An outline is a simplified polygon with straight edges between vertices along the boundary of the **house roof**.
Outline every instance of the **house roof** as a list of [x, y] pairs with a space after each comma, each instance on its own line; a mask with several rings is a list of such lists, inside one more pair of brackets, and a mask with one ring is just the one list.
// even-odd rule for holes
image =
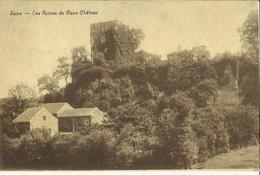
[[43, 103], [39, 105], [43, 107], [46, 109], [51, 113], [53, 114], [57, 114], [57, 113], [59, 110], [60, 109], [66, 104], [68, 103]]
[[29, 108], [21, 114], [16, 118], [12, 121], [16, 123], [19, 122], [28, 122], [43, 108], [41, 107], [35, 107], [33, 108]]
[[96, 108], [76, 108], [78, 109], [73, 109], [64, 111], [59, 117], [76, 117], [87, 116], [91, 116], [94, 111], [98, 109]]

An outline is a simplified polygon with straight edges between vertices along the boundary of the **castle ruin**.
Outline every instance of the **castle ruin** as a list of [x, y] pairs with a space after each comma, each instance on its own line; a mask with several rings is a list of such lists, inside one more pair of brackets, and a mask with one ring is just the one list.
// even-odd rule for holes
[[135, 49], [131, 46], [131, 31], [127, 25], [123, 24], [118, 21], [115, 20], [111, 21], [103, 22], [91, 24], [90, 29], [90, 35], [91, 53], [91, 57], [93, 60], [96, 56], [97, 57], [103, 56], [104, 57], [106, 61], [117, 61], [132, 54], [133, 54]]

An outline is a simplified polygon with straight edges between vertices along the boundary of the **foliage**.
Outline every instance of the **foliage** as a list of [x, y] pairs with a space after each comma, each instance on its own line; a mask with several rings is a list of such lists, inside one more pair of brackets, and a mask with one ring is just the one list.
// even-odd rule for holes
[[138, 48], [141, 43], [141, 41], [144, 37], [142, 30], [138, 29], [129, 29], [129, 27], [123, 24], [115, 24], [115, 26], [98, 33], [92, 34], [94, 39], [92, 46], [93, 47], [95, 48], [92, 57], [96, 59], [97, 61], [97, 56], [102, 54], [106, 62], [115, 64], [120, 63], [118, 62], [125, 63], [131, 61], [133, 54], [134, 56], [134, 51]]
[[258, 106], [258, 88], [257, 90], [258, 84], [257, 85], [258, 79], [258, 59], [259, 53], [258, 26], [258, 12], [259, 11], [255, 10], [250, 13], [240, 29], [240, 35], [242, 43], [242, 48], [244, 48], [244, 52], [242, 61], [241, 62], [239, 70], [240, 70], [239, 74], [241, 87], [240, 86], [241, 91], [240, 95], [242, 99], [242, 104], [247, 105], [251, 105]]
[[217, 77], [215, 69], [207, 62], [192, 62], [188, 64], [183, 64], [183, 62], [180, 66], [179, 64], [171, 66], [169, 72], [169, 81], [170, 85], [171, 93], [175, 92], [176, 90], [187, 91], [189, 90], [200, 82], [206, 79], [216, 79]]
[[58, 81], [54, 78], [48, 75], [44, 75], [38, 79], [38, 84], [39, 90], [40, 92], [45, 91], [49, 92], [50, 93], [56, 92], [58, 89], [59, 88]]
[[18, 167], [18, 162], [16, 151], [19, 144], [19, 139], [12, 139], [8, 137], [4, 134], [1, 134], [1, 138], [0, 153], [1, 155], [0, 159], [1, 163], [1, 168], [7, 168]]
[[72, 56], [71, 58], [73, 62], [72, 64], [72, 67], [76, 66], [88, 60], [89, 54], [87, 50], [84, 46], [81, 46], [79, 47], [74, 48], [71, 50]]
[[57, 135], [51, 138], [47, 130], [45, 129], [34, 129], [22, 137], [19, 142], [18, 141], [14, 147], [10, 142], [12, 141], [7, 138], [2, 139], [3, 143], [3, 149], [4, 155], [3, 159], [5, 168], [15, 164], [18, 167], [25, 168], [44, 169], [48, 167], [50, 169], [64, 168], [67, 169], [97, 169], [109, 167], [113, 165], [113, 161], [111, 159], [114, 153], [116, 140], [114, 135], [112, 132], [104, 130], [93, 130], [87, 135]]
[[178, 92], [172, 96], [169, 102], [170, 104], [170, 108], [167, 108], [163, 111], [158, 124], [158, 133], [160, 144], [159, 149], [157, 152], [159, 160], [163, 160], [162, 165], [166, 166], [178, 168], [190, 168], [193, 161], [197, 160], [197, 147], [196, 138], [191, 128], [191, 123], [192, 113], [194, 106], [191, 99], [190, 99], [182, 92]]
[[53, 73], [53, 78], [54, 76], [56, 80], [59, 80], [63, 78], [65, 82], [65, 86], [66, 85], [68, 84], [68, 80], [70, 75], [70, 64], [68, 62], [68, 58], [66, 57], [60, 57], [59, 59], [58, 57], [58, 62], [59, 64], [56, 69]]
[[47, 129], [33, 129], [27, 134], [22, 137], [17, 151], [18, 160], [18, 164], [21, 166], [25, 166], [25, 167], [29, 166], [37, 168], [44, 168], [43, 165], [47, 165], [49, 160], [46, 154], [48, 155], [48, 151], [50, 150], [50, 140], [51, 138], [49, 133]]
[[118, 136], [116, 149], [115, 156], [115, 162], [118, 167], [125, 168], [142, 168], [148, 165], [149, 166], [148, 162], [151, 160], [153, 153], [154, 148], [158, 143], [157, 138], [151, 134], [147, 133], [148, 132], [143, 132], [132, 124], [126, 124], [121, 130], [119, 135]]
[[[233, 82], [232, 81], [232, 77], [236, 79], [237, 80], [239, 79], [238, 74], [239, 69], [238, 65], [241, 58], [240, 56], [232, 54], [228, 52], [225, 52], [221, 54], [216, 54], [213, 58], [212, 65], [216, 70], [218, 78], [217, 79], [218, 84], [221, 88], [226, 86], [231, 83], [235, 83]], [[227, 72], [229, 67], [230, 67], [231, 71], [229, 72]], [[234, 88], [234, 85], [233, 86]]]
[[194, 101], [197, 106], [202, 107], [208, 106], [211, 102], [212, 105], [216, 99], [217, 95], [217, 85], [216, 80], [212, 79], [206, 79], [202, 81], [198, 83], [198, 84], [191, 88], [190, 95], [189, 95]]
[[161, 60], [160, 56], [153, 54], [147, 52], [143, 50], [139, 50], [141, 51], [136, 52], [134, 57], [134, 61], [137, 63], [144, 64], [156, 65], [160, 64]]
[[27, 85], [21, 83], [12, 88], [9, 91], [9, 96], [4, 102], [2, 106], [1, 121], [1, 129], [3, 133], [10, 137], [16, 137], [18, 133], [17, 132], [12, 121], [13, 120], [27, 108], [30, 106], [30, 103], [35, 96], [35, 93], [32, 88]]
[[201, 46], [193, 47], [191, 51], [193, 55], [193, 59], [197, 60], [198, 61], [205, 61], [209, 59], [210, 59], [210, 52], [208, 51], [206, 46], [202, 45]]
[[226, 126], [230, 139], [230, 144], [231, 148], [243, 147], [251, 144], [255, 144], [258, 142], [259, 138], [259, 115], [258, 111], [255, 107], [249, 106], [239, 106], [233, 110], [229, 110], [225, 111], [225, 120]]
[[96, 169], [105, 168], [113, 165], [113, 161], [111, 160], [113, 153], [114, 155], [115, 137], [112, 132], [104, 130], [93, 130], [87, 135], [59, 135], [54, 137], [51, 142], [52, 145], [51, 158], [54, 167], [67, 167], [67, 169]]
[[57, 102], [55, 103], [60, 102], [64, 102], [65, 100], [63, 89], [61, 89], [58, 91], [50, 92], [44, 95], [43, 94], [42, 101], [44, 103], [52, 103]]
[[168, 61], [169, 61], [175, 64], [188, 64], [193, 62], [193, 55], [191, 51], [189, 50], [182, 50], [174, 52], [173, 52], [167, 55], [167, 57]]
[[153, 118], [151, 112], [144, 108], [138, 105], [129, 104], [125, 104], [118, 107], [111, 111], [109, 114], [113, 122], [117, 123], [116, 124], [114, 127], [116, 131], [120, 132], [124, 125], [128, 124], [132, 124], [138, 131], [143, 132], [150, 134], [153, 132]]
[[12, 88], [8, 91], [8, 95], [11, 97], [13, 97], [17, 99], [33, 99], [31, 98], [35, 97], [35, 93], [33, 89], [27, 85], [23, 83], [20, 83], [17, 85], [13, 88]]
[[239, 72], [239, 84], [240, 92], [239, 94], [243, 105], [249, 105], [258, 106], [258, 64], [254, 64], [251, 60], [244, 57], [241, 61], [240, 63]]
[[210, 157], [220, 153], [227, 152], [229, 149], [229, 137], [226, 130], [225, 125], [225, 119], [223, 115], [212, 107], [208, 107], [204, 108], [199, 108], [194, 111], [194, 117], [192, 121], [192, 128], [196, 134], [196, 136], [198, 139], [198, 145], [199, 149], [198, 156], [198, 161], [203, 161]]
[[107, 63], [103, 54], [101, 53], [97, 53], [92, 56], [93, 62], [95, 65], [100, 66], [105, 66]]
[[197, 61], [206, 61], [210, 59], [210, 52], [208, 51], [206, 46], [202, 45], [194, 47], [190, 50], [186, 50], [188, 49], [183, 50], [179, 50], [171, 53], [167, 55], [168, 62], [169, 61], [176, 63], [182, 63], [187, 62], [184, 64], [188, 64], [188, 62]]
[[258, 63], [258, 55], [259, 49], [258, 44], [259, 46], [258, 35], [258, 10], [253, 10], [247, 17], [243, 24], [240, 28], [239, 30], [242, 43], [242, 46], [244, 50], [250, 58], [250, 59], [256, 63]]

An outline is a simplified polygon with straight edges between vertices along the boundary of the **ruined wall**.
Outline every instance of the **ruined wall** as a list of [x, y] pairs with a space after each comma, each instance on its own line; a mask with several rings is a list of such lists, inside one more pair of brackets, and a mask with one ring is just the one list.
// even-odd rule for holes
[[123, 57], [133, 54], [131, 52], [127, 53], [124, 51], [127, 49], [128, 45], [126, 40], [127, 40], [130, 31], [128, 26], [121, 23], [122, 22], [114, 21], [106, 21], [108, 22], [103, 22], [92, 24], [91, 25], [90, 33], [91, 53], [91, 57], [92, 59], [96, 57], [104, 57], [106, 61], [119, 60]]

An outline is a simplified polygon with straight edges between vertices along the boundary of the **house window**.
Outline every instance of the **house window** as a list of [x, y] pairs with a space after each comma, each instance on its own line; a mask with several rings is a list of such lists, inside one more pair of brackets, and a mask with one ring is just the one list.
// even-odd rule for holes
[[46, 116], [43, 116], [43, 120], [46, 120]]

